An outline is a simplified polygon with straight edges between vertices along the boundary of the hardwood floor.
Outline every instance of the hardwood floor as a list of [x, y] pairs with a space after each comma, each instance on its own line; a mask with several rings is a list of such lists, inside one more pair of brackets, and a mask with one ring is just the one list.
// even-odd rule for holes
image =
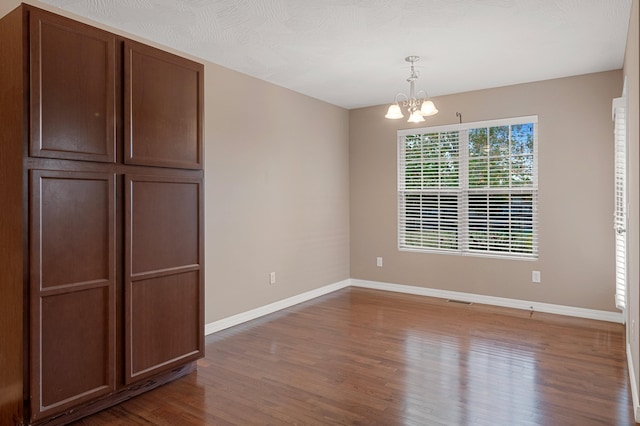
[[206, 357], [198, 362], [198, 372], [80, 421], [76, 425], [137, 424], [172, 425], [329, 425], [634, 425], [625, 355], [623, 325], [479, 305], [467, 305], [424, 297], [355, 288], [348, 288], [206, 337]]

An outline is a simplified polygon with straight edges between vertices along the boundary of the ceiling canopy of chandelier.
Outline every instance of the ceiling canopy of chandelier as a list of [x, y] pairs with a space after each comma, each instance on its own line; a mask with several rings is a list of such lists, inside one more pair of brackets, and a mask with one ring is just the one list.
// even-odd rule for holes
[[395, 98], [395, 103], [389, 106], [387, 113], [385, 117], [391, 119], [399, 119], [404, 117], [401, 106], [407, 108], [409, 115], [408, 122], [417, 123], [425, 121], [424, 117], [437, 114], [438, 110], [428, 96], [426, 92], [421, 90], [416, 93], [415, 88], [415, 83], [419, 76], [419, 72], [415, 70], [414, 64], [421, 58], [418, 56], [409, 56], [404, 59], [411, 64], [410, 69], [410, 76], [405, 80], [410, 84], [409, 95], [402, 93], [398, 93]]

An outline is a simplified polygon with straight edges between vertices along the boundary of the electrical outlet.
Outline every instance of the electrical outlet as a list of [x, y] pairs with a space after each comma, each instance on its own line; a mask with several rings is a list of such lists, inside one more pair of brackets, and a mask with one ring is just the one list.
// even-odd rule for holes
[[270, 275], [269, 280], [270, 278], [270, 284], [272, 284], [272, 285], [276, 283], [276, 274], [275, 272], [271, 272]]
[[382, 267], [383, 265], [383, 258], [381, 257], [377, 257], [376, 263], [377, 267]]
[[541, 281], [541, 276], [540, 271], [532, 271], [532, 279], [531, 279], [533, 283], [540, 283]]

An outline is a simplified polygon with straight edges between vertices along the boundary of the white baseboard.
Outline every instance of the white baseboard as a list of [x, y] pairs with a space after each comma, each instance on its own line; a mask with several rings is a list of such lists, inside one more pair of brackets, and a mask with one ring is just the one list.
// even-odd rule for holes
[[628, 370], [631, 389], [633, 405], [634, 419], [636, 422], [640, 422], [640, 404], [636, 379], [635, 370], [633, 364], [633, 359], [630, 346], [628, 343], [626, 346], [626, 355], [628, 366]]
[[622, 313], [597, 310], [529, 301], [474, 294], [404, 285], [355, 279], [351, 279], [351, 286], [426, 296], [447, 299], [520, 309], [529, 310], [532, 308], [535, 311], [598, 320], [619, 323], [623, 323], [623, 317]]
[[332, 284], [294, 296], [263, 306], [231, 316], [205, 325], [205, 336], [242, 323], [261, 317], [292, 306], [350, 286], [350, 280], [348, 279], [343, 281]]
[[205, 325], [205, 336], [275, 312], [335, 291], [351, 286], [426, 296], [447, 299], [451, 299], [476, 303], [528, 310], [532, 308], [536, 311], [611, 322], [623, 323], [623, 313], [596, 310], [544, 303], [458, 292], [405, 285], [354, 279], [349, 279], [332, 284], [285, 299], [222, 319]]

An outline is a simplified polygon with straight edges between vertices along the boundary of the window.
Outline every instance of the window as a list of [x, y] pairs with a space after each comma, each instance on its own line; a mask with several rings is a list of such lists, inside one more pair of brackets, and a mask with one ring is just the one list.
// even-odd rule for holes
[[399, 249], [406, 250], [526, 258], [537, 258], [537, 116], [398, 131], [398, 196], [399, 214], [398, 227]]
[[628, 223], [627, 176], [627, 127], [626, 116], [627, 106], [626, 91], [623, 91], [623, 97], [614, 99], [613, 104], [614, 134], [614, 215], [615, 243], [615, 257], [616, 287], [615, 297], [616, 307], [621, 310], [626, 309], [627, 275], [627, 239], [626, 235]]

